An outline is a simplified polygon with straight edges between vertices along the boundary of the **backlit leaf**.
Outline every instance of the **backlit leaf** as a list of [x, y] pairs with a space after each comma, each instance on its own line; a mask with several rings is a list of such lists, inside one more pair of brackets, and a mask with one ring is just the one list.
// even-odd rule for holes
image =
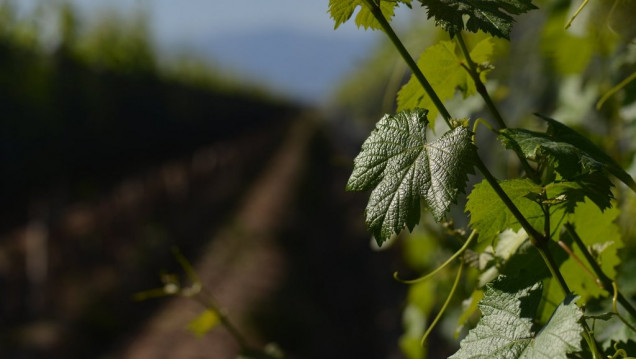
[[[603, 271], [610, 279], [614, 280], [616, 275], [616, 266], [621, 263], [617, 252], [624, 246], [618, 226], [615, 222], [621, 212], [615, 206], [602, 212], [592, 203], [588, 201], [578, 205], [574, 213], [568, 216], [570, 221], [574, 226], [578, 235], [586, 246], [591, 248], [595, 245], [606, 245], [601, 253], [595, 253], [597, 262]], [[608, 293], [601, 289], [591, 277], [582, 274], [581, 269], [572, 258], [568, 258], [561, 266], [560, 269], [571, 290], [581, 296], [583, 301]], [[569, 244], [578, 258], [584, 258], [580, 248], [574, 244]], [[560, 238], [567, 243], [572, 243], [566, 231]]]
[[[375, 29], [381, 29], [380, 25], [375, 18], [368, 7], [362, 0], [330, 0], [328, 12], [334, 21], [334, 29], [336, 29], [342, 24], [349, 20], [359, 5], [361, 8], [356, 17], [355, 21], [357, 26], [360, 27]], [[378, 0], [381, 11], [385, 18], [389, 20], [393, 17], [395, 8], [398, 3], [398, 1], [392, 1]], [[406, 4], [410, 4], [410, 0], [406, 1], [399, 1]]]

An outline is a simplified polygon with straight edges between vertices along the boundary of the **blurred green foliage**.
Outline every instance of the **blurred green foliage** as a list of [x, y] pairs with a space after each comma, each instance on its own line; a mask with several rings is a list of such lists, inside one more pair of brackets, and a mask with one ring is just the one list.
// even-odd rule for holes
[[[568, 30], [563, 28], [582, 1], [543, 0], [534, 2], [541, 9], [518, 17], [509, 44], [498, 44], [490, 64], [494, 68], [488, 74], [487, 88], [511, 127], [519, 126], [531, 129], [541, 129], [542, 124], [532, 113], [540, 112], [575, 128], [605, 150], [634, 177], [636, 168], [636, 80], [628, 83], [597, 108], [598, 101], [610, 90], [636, 72], [636, 24], [633, 20], [636, 2], [621, 0], [590, 1]], [[418, 340], [445, 300], [453, 276], [458, 268], [447, 267], [441, 273], [425, 282], [412, 285], [404, 304], [403, 318], [404, 332], [400, 345], [407, 358], [442, 357], [453, 352], [452, 346], [457, 340], [447, 334], [463, 335], [475, 323], [477, 302], [483, 293], [478, 274], [483, 265], [477, 260], [469, 274], [469, 279], [454, 299], [456, 308], [445, 316], [429, 341], [436, 344], [425, 348], [420, 347]], [[393, 113], [396, 109], [396, 95], [409, 79], [410, 73], [387, 39], [359, 69], [343, 82], [333, 99], [333, 107], [347, 115], [367, 131], [386, 113]], [[411, 233], [402, 233], [403, 241], [406, 272], [429, 273], [459, 247], [451, 234], [434, 228], [430, 215], [423, 213], [420, 225]], [[635, 196], [624, 186], [618, 185], [611, 189], [619, 200], [612, 204], [622, 212], [616, 222], [621, 225], [624, 248], [617, 252], [622, 262], [617, 275], [619, 288], [634, 300], [636, 293], [632, 278], [636, 264], [636, 227], [633, 220], [636, 206]], [[435, 44], [450, 38], [442, 31], [435, 28], [422, 14], [413, 16], [411, 27], [397, 32], [414, 58]], [[477, 127], [480, 151], [500, 179], [519, 175], [518, 166], [484, 128]], [[485, 116], [481, 101], [456, 95], [444, 103], [452, 114], [474, 118]], [[608, 306], [608, 296], [602, 296], [588, 301], [588, 307], [600, 311]], [[456, 211], [450, 217], [455, 218], [457, 228], [462, 230], [468, 220]], [[486, 246], [496, 246], [497, 239], [480, 242], [479, 252], [492, 253]], [[518, 270], [529, 267], [528, 263], [514, 263], [501, 270]], [[464, 208], [466, 202], [462, 198], [456, 208]], [[564, 265], [571, 265], [563, 257], [557, 259]], [[607, 261], [612, 267], [617, 262]]]

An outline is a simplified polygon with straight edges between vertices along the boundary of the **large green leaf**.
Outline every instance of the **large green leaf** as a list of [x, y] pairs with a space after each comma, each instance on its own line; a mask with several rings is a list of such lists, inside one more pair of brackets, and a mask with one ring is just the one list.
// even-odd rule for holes
[[[530, 0], [420, 0], [421, 3], [428, 8], [428, 17], [435, 19], [436, 24], [440, 26], [453, 35], [463, 30], [468, 30], [474, 32], [480, 30], [491, 34], [495, 36], [508, 39], [514, 20], [512, 16], [521, 14], [536, 8]], [[464, 16], [468, 16], [468, 20], [464, 21]]]
[[[360, 27], [375, 29], [381, 29], [380, 25], [371, 12], [367, 5], [365, 5], [363, 0], [329, 0], [329, 12], [335, 24], [333, 29], [337, 29], [342, 24], [349, 20], [358, 6], [362, 7], [361, 8], [356, 17], [355, 21], [357, 26]], [[397, 1], [376, 0], [385, 18], [389, 20], [393, 17], [395, 8], [398, 3]], [[407, 4], [410, 4], [410, 0], [406, 0], [405, 1], [398, 1]]]
[[462, 125], [448, 132], [437, 140], [427, 143], [426, 138], [427, 124], [426, 110], [418, 109], [411, 111], [404, 111], [394, 115], [386, 115], [378, 123], [362, 146], [361, 152], [354, 161], [354, 169], [345, 189], [352, 191], [360, 191], [373, 189], [366, 210], [366, 223], [380, 245], [407, 226], [411, 231], [419, 221], [421, 200], [437, 221], [442, 219], [459, 192], [464, 190], [468, 174], [473, 172], [475, 150], [471, 140], [471, 132]]
[[567, 353], [576, 352], [582, 350], [580, 345], [582, 328], [578, 321], [582, 315], [582, 311], [575, 304], [575, 297], [569, 296], [559, 305], [546, 325], [538, 331], [534, 326], [533, 319], [536, 313], [541, 296], [541, 287], [540, 282], [526, 286], [517, 278], [503, 276], [487, 286], [484, 295], [479, 305], [482, 315], [481, 320], [460, 344], [460, 350], [449, 358], [460, 359], [468, 358], [475, 359], [545, 359], [565, 359]]
[[[452, 41], [441, 41], [425, 50], [419, 57], [418, 66], [433, 88], [438, 96], [442, 101], [452, 98], [456, 90], [460, 90], [465, 97], [475, 94], [476, 90], [474, 82], [462, 64], [465, 63], [463, 56], [459, 55], [456, 43]], [[413, 109], [419, 107], [429, 109], [429, 118], [433, 127], [437, 112], [433, 102], [427, 94], [415, 76], [411, 76], [410, 80], [400, 90], [397, 97], [398, 111]], [[475, 63], [480, 64], [490, 62], [494, 51], [494, 44], [491, 38], [486, 38], [478, 43], [471, 51], [471, 58]], [[482, 81], [485, 81], [486, 70], [480, 73]]]

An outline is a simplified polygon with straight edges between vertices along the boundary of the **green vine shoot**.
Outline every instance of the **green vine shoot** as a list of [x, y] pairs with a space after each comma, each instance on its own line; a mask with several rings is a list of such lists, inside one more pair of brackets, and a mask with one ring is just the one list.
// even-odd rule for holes
[[[419, 316], [423, 321], [405, 321], [406, 332], [400, 345], [407, 358], [426, 358], [427, 340], [448, 311], [459, 313], [457, 348], [451, 358], [629, 358], [636, 355], [634, 290], [622, 291], [621, 280], [628, 280], [630, 272], [619, 274], [626, 257], [620, 252], [635, 235], [620, 224], [630, 223], [629, 212], [635, 203], [636, 183], [626, 168], [635, 150], [633, 137], [624, 138], [625, 146], [608, 148], [579, 125], [591, 119], [612, 129], [632, 128], [636, 115], [626, 109], [636, 104], [634, 80], [636, 26], [619, 13], [635, 9], [631, 3], [617, 1], [607, 4], [520, 0], [467, 1], [463, 0], [330, 0], [328, 10], [337, 27], [354, 17], [358, 27], [383, 32], [410, 71], [410, 78], [396, 94], [395, 112], [383, 115], [362, 145], [345, 190], [351, 191], [371, 192], [365, 213], [367, 227], [380, 247], [397, 235], [407, 244], [423, 232], [425, 239], [454, 249], [441, 265], [416, 279], [406, 280], [396, 272], [393, 277], [416, 292], [420, 288], [447, 288], [445, 301], [409, 299], [404, 314]], [[555, 77], [565, 81], [579, 76], [594, 85], [596, 97], [569, 108], [563, 105], [550, 116], [550, 109], [539, 107], [520, 114], [509, 110], [502, 81], [498, 66], [522, 35], [537, 32], [538, 48], [552, 56]], [[392, 25], [397, 7], [423, 8], [436, 29], [418, 34], [420, 39], [436, 40], [415, 59]], [[453, 116], [461, 102], [478, 95], [482, 106], [469, 117]], [[421, 222], [462, 224], [452, 237]], [[506, 71], [514, 74], [531, 65], [518, 56]], [[514, 24], [530, 16], [535, 22], [515, 32]], [[415, 347], [408, 333], [422, 333], [422, 347]], [[436, 118], [441, 118], [447, 128], [440, 133]], [[451, 288], [447, 286], [449, 272], [456, 275]], [[636, 131], [612, 132], [629, 137]], [[481, 123], [491, 131], [477, 133]], [[459, 238], [461, 245], [447, 243], [452, 238]], [[543, 95], [527, 93], [527, 97]]]

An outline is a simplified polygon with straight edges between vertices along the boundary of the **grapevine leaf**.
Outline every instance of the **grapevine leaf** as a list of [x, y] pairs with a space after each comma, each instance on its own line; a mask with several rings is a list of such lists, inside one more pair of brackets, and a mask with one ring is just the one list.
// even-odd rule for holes
[[[357, 7], [360, 6], [361, 8], [356, 17], [355, 21], [357, 26], [360, 27], [375, 29], [382, 29], [379, 23], [375, 18], [367, 5], [365, 5], [363, 0], [329, 0], [329, 12], [335, 24], [333, 29], [336, 29], [351, 18]], [[385, 19], [389, 20], [393, 17], [397, 1], [393, 1], [379, 0], [379, 6]], [[411, 0], [398, 1], [407, 5], [410, 5]]]
[[[420, 0], [420, 3], [428, 8], [428, 18], [434, 18], [437, 25], [441, 27], [453, 36], [463, 30], [468, 30], [475, 33], [479, 30], [489, 33], [494, 36], [509, 39], [510, 32], [514, 21], [512, 15], [518, 15], [529, 11], [536, 8], [530, 0]], [[468, 20], [464, 22], [464, 16], [468, 16]]]
[[[465, 98], [476, 93], [476, 87], [468, 72], [461, 64], [465, 62], [463, 57], [459, 55], [456, 43], [452, 41], [441, 41], [425, 50], [419, 57], [418, 66], [436, 92], [439, 98], [443, 101], [453, 97], [458, 88]], [[420, 107], [429, 109], [429, 117], [433, 128], [437, 112], [434, 104], [414, 75], [400, 90], [397, 97], [398, 111], [412, 109]], [[494, 53], [494, 43], [491, 38], [486, 38], [478, 43], [471, 51], [471, 57], [476, 64], [489, 63]], [[487, 71], [480, 73], [483, 82]]]
[[435, 220], [440, 221], [455, 199], [459, 191], [464, 191], [467, 175], [473, 172], [475, 150], [472, 144], [470, 131], [462, 126], [448, 132], [435, 141], [426, 143], [427, 110], [417, 109], [384, 116], [377, 124], [376, 128], [362, 145], [361, 151], [354, 161], [354, 169], [345, 189], [352, 191], [360, 191], [373, 189], [366, 210], [366, 223], [380, 245], [394, 234], [398, 233], [406, 226], [411, 230], [419, 222], [421, 197], [425, 207], [431, 211]]
[[[505, 129], [500, 132], [499, 139], [509, 148], [528, 159], [539, 162], [546, 159], [555, 166], [555, 170], [566, 180], [578, 180], [595, 182], [594, 187], [598, 188], [601, 183], [598, 177], [589, 177], [581, 178], [581, 176], [588, 174], [607, 173], [612, 174], [631, 188], [636, 190], [636, 184], [629, 174], [625, 171], [610, 157], [586, 138], [568, 127], [552, 119], [541, 117], [549, 123], [546, 134], [522, 129]], [[610, 182], [606, 181], [604, 188], [599, 188], [596, 193], [611, 196], [609, 189]], [[597, 197], [595, 202], [607, 203], [611, 197], [603, 199]]]
[[608, 172], [613, 175], [635, 191], [636, 191], [636, 183], [632, 177], [615, 161], [608, 155], [604, 151], [599, 148], [587, 138], [565, 125], [553, 119], [541, 116], [539, 116], [548, 122], [548, 133], [558, 140], [572, 145], [577, 147], [602, 164], [603, 168]]
[[[601, 212], [595, 205], [587, 201], [578, 205], [574, 213], [568, 216], [570, 221], [574, 226], [578, 235], [586, 246], [592, 248], [596, 245], [606, 244], [602, 251], [591, 251], [603, 271], [610, 279], [614, 280], [616, 275], [615, 267], [621, 262], [617, 252], [624, 246], [621, 236], [620, 230], [615, 222], [621, 211], [614, 207]], [[569, 258], [561, 265], [560, 269], [571, 290], [580, 295], [583, 303], [590, 298], [608, 294], [595, 283], [594, 279], [582, 274], [579, 266], [573, 258]], [[583, 254], [578, 246], [571, 244], [570, 247], [579, 258], [583, 258]], [[569, 234], [566, 232], [561, 235], [561, 240], [567, 243], [572, 243]]]
[[[465, 209], [470, 212], [470, 224], [479, 234], [479, 240], [481, 241], [494, 239], [498, 234], [506, 229], [510, 228], [516, 231], [520, 229], [521, 226], [506, 206], [503, 201], [499, 199], [493, 188], [485, 180], [475, 186], [468, 197], [468, 201]], [[521, 212], [529, 221], [532, 224], [540, 221], [541, 226], [543, 222], [543, 213], [539, 205], [526, 197], [530, 193], [540, 194], [543, 188], [527, 179], [518, 179], [514, 180], [499, 182], [502, 188]]]
[[598, 161], [574, 145], [564, 142], [558, 140], [549, 135], [528, 130], [522, 129], [505, 129], [500, 132], [499, 138], [507, 147], [514, 150], [524, 156], [528, 159], [539, 162], [546, 157], [555, 167], [556, 171], [560, 173], [565, 179], [571, 179], [583, 173], [592, 173], [601, 171], [603, 167], [602, 163]]
[[578, 321], [582, 315], [582, 311], [575, 304], [576, 297], [569, 296], [559, 305], [546, 325], [537, 332], [533, 325], [533, 319], [536, 313], [541, 297], [541, 287], [540, 282], [525, 286], [520, 282], [519, 278], [502, 276], [486, 287], [484, 297], [480, 302], [479, 307], [483, 316], [475, 328], [470, 331], [465, 339], [461, 341], [459, 351], [449, 358], [461, 359], [465, 358], [484, 359], [515, 359], [519, 358], [530, 359], [543, 359], [566, 358], [566, 354], [582, 350], [580, 345], [582, 328]]

